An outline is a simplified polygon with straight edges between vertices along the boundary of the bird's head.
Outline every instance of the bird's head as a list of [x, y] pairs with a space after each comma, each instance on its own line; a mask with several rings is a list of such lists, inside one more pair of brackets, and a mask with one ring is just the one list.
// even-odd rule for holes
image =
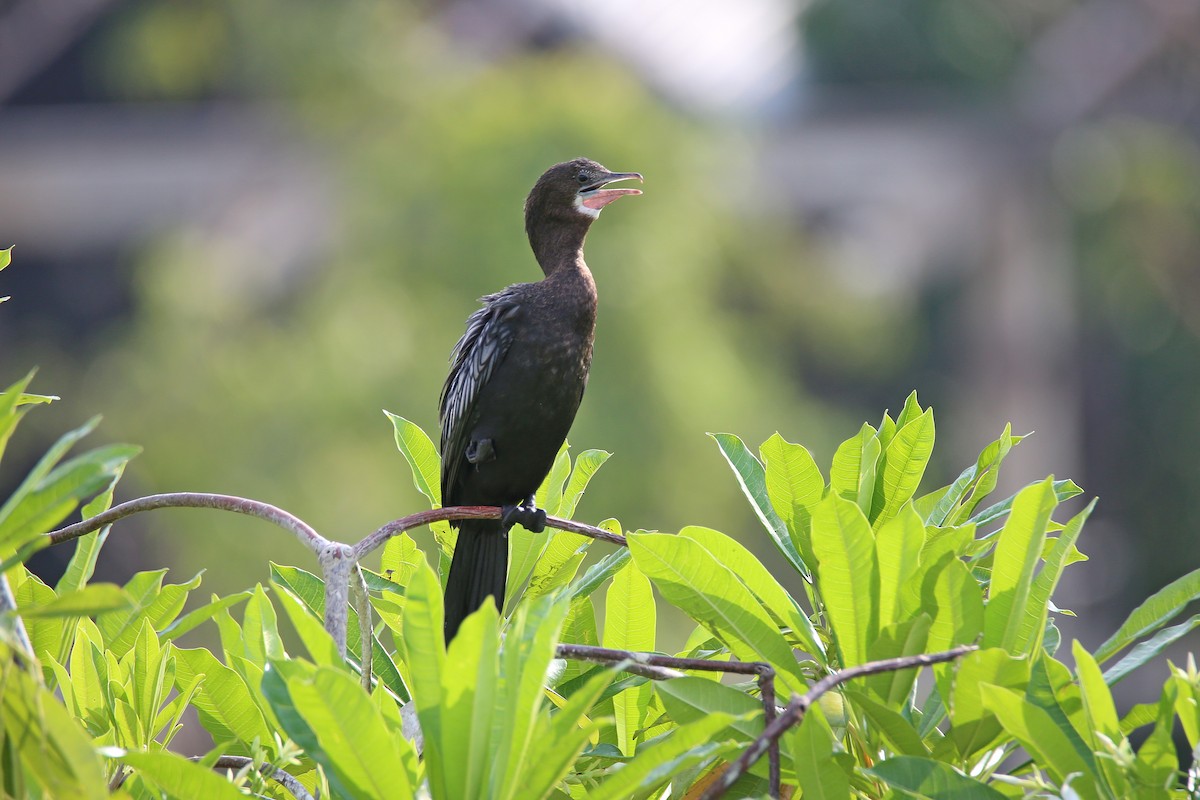
[[622, 196], [642, 194], [638, 188], [607, 188], [611, 183], [631, 179], [642, 180], [642, 175], [634, 172], [618, 173], [610, 171], [598, 163], [587, 158], [577, 158], [553, 166], [540, 177], [529, 194], [525, 205], [527, 227], [554, 221], [560, 222], [581, 221], [588, 223], [596, 218], [605, 206]]

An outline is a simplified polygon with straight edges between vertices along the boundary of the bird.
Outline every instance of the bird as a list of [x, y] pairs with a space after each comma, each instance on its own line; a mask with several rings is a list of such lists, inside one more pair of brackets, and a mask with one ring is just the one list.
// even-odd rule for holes
[[481, 505], [502, 507], [501, 519], [457, 520], [458, 535], [445, 590], [444, 635], [449, 644], [464, 619], [491, 597], [499, 610], [503, 611], [508, 563], [508, 530], [517, 522], [535, 533], [544, 530], [546, 511], [536, 508], [534, 494], [550, 469], [572, 425], [584, 394], [592, 357], [597, 308], [596, 284], [582, 254], [586, 235], [604, 207], [623, 196], [642, 194], [639, 189], [609, 186], [620, 181], [644, 179], [638, 172], [612, 172], [593, 160], [581, 157], [553, 165], [536, 181], [524, 204], [525, 228], [530, 247], [545, 277], [536, 282], [518, 283], [480, 299], [482, 306], [467, 319], [466, 330], [451, 352], [450, 369], [439, 399], [442, 506]]

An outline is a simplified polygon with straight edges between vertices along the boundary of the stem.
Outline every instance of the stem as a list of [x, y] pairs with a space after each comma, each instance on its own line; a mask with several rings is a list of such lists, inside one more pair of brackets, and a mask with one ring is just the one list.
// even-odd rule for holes
[[17, 664], [29, 671], [38, 685], [43, 685], [43, 678], [42, 671], [36, 657], [32, 643], [19, 611], [6, 574], [0, 571], [0, 613], [11, 612], [12, 626], [15, 641], [14, 658]]
[[808, 709], [823, 695], [840, 684], [859, 677], [879, 673], [896, 671], [950, 661], [978, 649], [978, 645], [962, 645], [948, 651], [887, 659], [858, 665], [832, 673], [813, 684], [805, 694], [794, 698], [777, 718], [765, 727], [764, 731], [720, 777], [718, 781], [705, 791], [699, 800], [717, 800], [753, 765], [772, 744], [776, 744], [786, 731], [802, 721]]
[[373, 653], [374, 639], [372, 613], [365, 577], [360, 566], [356, 563], [351, 587], [354, 605], [359, 619], [360, 639], [360, 666], [362, 687], [370, 694], [372, 686]]

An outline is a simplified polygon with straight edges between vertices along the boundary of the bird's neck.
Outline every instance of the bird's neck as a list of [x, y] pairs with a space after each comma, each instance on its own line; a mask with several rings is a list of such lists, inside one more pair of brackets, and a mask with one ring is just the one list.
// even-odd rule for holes
[[571, 221], [552, 225], [535, 225], [527, 228], [530, 245], [537, 260], [546, 276], [550, 277], [558, 273], [587, 273], [587, 267], [584, 261], [583, 252], [585, 239], [590, 225], [590, 220]]

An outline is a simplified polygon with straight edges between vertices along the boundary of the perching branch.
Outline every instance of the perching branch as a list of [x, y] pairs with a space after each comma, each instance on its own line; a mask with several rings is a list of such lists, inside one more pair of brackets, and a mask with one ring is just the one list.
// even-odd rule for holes
[[787, 730], [801, 722], [810, 707], [823, 695], [840, 684], [864, 676], [936, 664], [953, 660], [978, 649], [978, 645], [962, 645], [948, 651], [895, 658], [871, 662], [844, 669], [827, 676], [814, 683], [805, 694], [794, 698], [777, 718], [766, 725], [763, 732], [699, 799], [702, 800], [717, 800], [772, 746], [777, 746], [778, 741]]
[[[120, 504], [93, 517], [46, 534], [52, 545], [75, 539], [136, 513], [162, 508], [210, 508], [259, 517], [291, 532], [318, 557], [325, 583], [325, 625], [343, 658], [346, 652], [346, 629], [348, 617], [350, 577], [359, 561], [399, 533], [443, 520], [474, 519], [500, 519], [501, 508], [489, 506], [457, 506], [420, 512], [389, 522], [353, 546], [327, 539], [298, 517], [275, 506], [251, 499], [228, 495], [181, 492], [152, 495]], [[547, 517], [546, 527], [583, 535], [622, 546], [627, 544], [624, 537], [594, 526], [556, 517]]]

